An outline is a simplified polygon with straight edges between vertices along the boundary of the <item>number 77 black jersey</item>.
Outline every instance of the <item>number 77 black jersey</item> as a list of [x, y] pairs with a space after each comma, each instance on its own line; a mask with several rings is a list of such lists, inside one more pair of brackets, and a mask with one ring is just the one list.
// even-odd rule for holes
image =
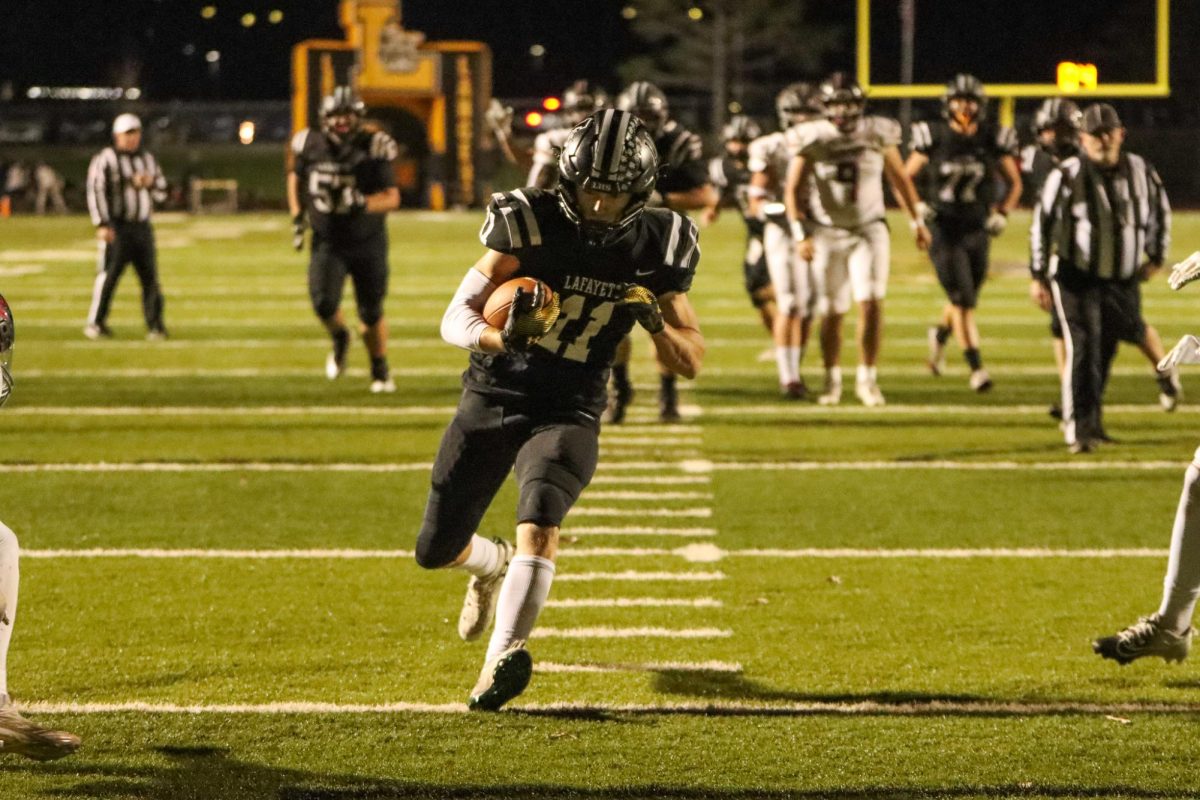
[[998, 180], [996, 167], [1004, 156], [1017, 156], [1018, 142], [1014, 129], [983, 120], [973, 135], [968, 136], [955, 130], [946, 121], [918, 122], [912, 126], [912, 149], [926, 156], [930, 161], [921, 173], [919, 184], [920, 193], [939, 216], [983, 224], [996, 200]]
[[397, 143], [385, 132], [360, 129], [349, 134], [340, 142], [319, 130], [306, 128], [296, 133], [292, 140], [293, 170], [299, 179], [301, 199], [315, 233], [337, 243], [362, 242], [385, 232], [385, 215], [366, 212], [365, 197], [396, 186], [391, 164], [398, 154]]
[[562, 212], [555, 192], [528, 188], [493, 195], [479, 237], [487, 248], [515, 256], [521, 265], [513, 277], [529, 276], [543, 281], [559, 294], [561, 313], [553, 329], [526, 353], [496, 354], [473, 353], [464, 383], [481, 392], [549, 407], [580, 408], [598, 415], [605, 408], [608, 371], [620, 342], [636, 322], [626, 307], [617, 304], [624, 294], [626, 284], [640, 284], [658, 296], [689, 291], [700, 255], [697, 226], [687, 217], [665, 209], [646, 209], [616, 243], [606, 248], [584, 244], [576, 227]]

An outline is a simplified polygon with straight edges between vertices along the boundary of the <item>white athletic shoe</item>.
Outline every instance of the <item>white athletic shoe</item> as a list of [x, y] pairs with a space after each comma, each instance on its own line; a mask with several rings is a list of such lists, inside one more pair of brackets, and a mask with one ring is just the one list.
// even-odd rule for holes
[[978, 393], [983, 393], [993, 389], [993, 383], [987, 371], [983, 368], [972, 371], [969, 380], [970, 389]]
[[834, 383], [827, 382], [822, 393], [818, 397], [817, 401], [819, 405], [826, 406], [831, 406], [838, 405], [841, 400], [843, 388], [842, 383], [838, 382]]
[[1176, 409], [1183, 395], [1182, 386], [1177, 367], [1172, 367], [1168, 373], [1160, 374], [1158, 381], [1160, 389], [1159, 400], [1161, 407], [1167, 412], [1172, 412]]
[[341, 376], [345, 370], [352, 337], [353, 338], [349, 328], [345, 328], [345, 337], [340, 341], [334, 340], [331, 350], [328, 354], [325, 365], [325, 374], [327, 379], [335, 380]]
[[1145, 656], [1156, 656], [1168, 661], [1182, 662], [1189, 654], [1193, 632], [1191, 628], [1182, 633], [1174, 633], [1164, 628], [1157, 613], [1142, 619], [1114, 635], [1097, 639], [1092, 643], [1094, 652], [1106, 659], [1112, 659], [1123, 665]]
[[0, 755], [11, 753], [22, 755], [34, 760], [43, 761], [58, 759], [74, 753], [81, 745], [81, 739], [74, 734], [42, 727], [24, 718], [12, 704], [8, 695], [0, 695]]
[[375, 394], [382, 393], [394, 393], [396, 390], [396, 385], [393, 379], [389, 377], [387, 380], [373, 380], [370, 386], [370, 392]]
[[83, 329], [83, 335], [90, 340], [97, 340], [103, 338], [112, 338], [112, 331], [105, 325], [87, 323]]
[[876, 382], [863, 383], [865, 382], [856, 383], [856, 395], [863, 404], [868, 407], [879, 407], [885, 405], [886, 401]]
[[507, 702], [521, 694], [528, 685], [532, 671], [532, 658], [525, 646], [525, 640], [520, 640], [513, 643], [504, 651], [484, 665], [477, 683], [469, 695], [468, 708], [473, 711], [497, 711]]
[[515, 553], [515, 546], [499, 538], [493, 539], [500, 551], [500, 563], [495, 573], [488, 577], [472, 576], [469, 581], [458, 624], [458, 632], [463, 641], [476, 641], [490, 626], [494, 618], [498, 594], [510, 563]]
[[927, 365], [930, 371], [933, 376], [939, 376], [943, 374], [946, 368], [945, 351], [945, 343], [938, 341], [938, 328], [935, 326], [930, 326], [927, 332], [928, 352]]

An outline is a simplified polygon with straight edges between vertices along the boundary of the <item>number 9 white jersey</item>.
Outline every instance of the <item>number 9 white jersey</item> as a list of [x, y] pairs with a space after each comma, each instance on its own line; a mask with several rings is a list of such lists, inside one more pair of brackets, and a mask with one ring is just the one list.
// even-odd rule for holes
[[801, 156], [810, 163], [810, 210], [813, 220], [824, 226], [855, 230], [871, 222], [883, 219], [885, 214], [883, 186], [883, 150], [900, 144], [901, 128], [895, 120], [877, 116], [863, 116], [851, 133], [843, 133], [828, 120], [814, 120], [793, 126], [786, 133], [791, 157]]

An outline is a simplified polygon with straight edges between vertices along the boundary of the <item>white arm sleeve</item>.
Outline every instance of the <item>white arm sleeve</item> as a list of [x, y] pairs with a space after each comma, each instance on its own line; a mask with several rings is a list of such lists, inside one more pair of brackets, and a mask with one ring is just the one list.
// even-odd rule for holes
[[490, 327], [483, 317], [482, 312], [488, 298], [496, 287], [490, 279], [478, 270], [471, 268], [467, 273], [451, 301], [443, 317], [441, 324], [441, 336], [449, 344], [472, 351], [482, 352], [479, 343], [482, 333]]

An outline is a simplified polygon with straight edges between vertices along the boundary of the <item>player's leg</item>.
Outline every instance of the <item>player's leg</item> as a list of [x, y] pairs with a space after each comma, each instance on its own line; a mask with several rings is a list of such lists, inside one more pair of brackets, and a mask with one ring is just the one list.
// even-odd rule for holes
[[362, 246], [349, 260], [349, 265], [360, 323], [360, 331], [370, 359], [371, 369], [371, 380], [370, 389], [371, 393], [394, 392], [396, 388], [391, 376], [387, 356], [388, 329], [384, 315], [384, 304], [388, 287], [387, 242], [386, 236], [379, 236], [377, 240]]
[[843, 384], [840, 363], [842, 344], [842, 322], [851, 305], [851, 291], [844, 237], [834, 230], [821, 230], [814, 233], [814, 259], [815, 271], [818, 278], [819, 306], [822, 316], [820, 335], [825, 379], [823, 391], [817, 401], [823, 405], [833, 405], [840, 402]]
[[764, 260], [770, 283], [774, 290], [776, 311], [772, 328], [772, 336], [780, 385], [787, 397], [802, 398], [806, 392], [799, 371], [799, 350], [801, 303], [802, 299], [798, 291], [794, 267], [798, 260], [795, 255], [795, 248], [789, 233], [779, 225], [768, 223], [765, 227], [763, 238]]
[[313, 310], [331, 337], [332, 348], [326, 359], [325, 372], [328, 379], [333, 380], [341, 375], [345, 367], [351, 336], [341, 309], [341, 299], [348, 268], [345, 259], [329, 242], [314, 232], [310, 249], [310, 260], [308, 272], [308, 287]]
[[98, 241], [97, 272], [93, 286], [92, 299], [87, 320], [83, 333], [89, 340], [112, 336], [106, 322], [120, 277], [129, 259], [126, 253], [125, 237], [117, 234], [112, 242]]
[[604, 422], [612, 424], [623, 424], [627, 409], [634, 396], [634, 390], [629, 374], [629, 364], [632, 353], [632, 336], [626, 335], [618, 345], [611, 371], [612, 391], [604, 417]]
[[488, 507], [510, 472], [522, 439], [505, 421], [505, 408], [484, 396], [468, 390], [463, 393], [455, 416], [445, 431], [433, 466], [430, 491], [414, 554], [418, 564], [425, 569], [458, 568], [471, 575], [459, 623], [459, 635], [467, 641], [476, 639], [488, 628], [495, 608], [495, 595], [513, 552], [512, 546], [500, 539], [490, 540], [477, 535], [478, 527]]
[[773, 331], [777, 307], [770, 275], [767, 266], [763, 237], [759, 235], [749, 235], [743, 263], [744, 286], [752, 304], [758, 312], [761, 321], [770, 336]]
[[853, 297], [859, 307], [859, 322], [857, 331], [859, 362], [856, 377], [856, 395], [866, 406], [882, 406], [885, 401], [878, 384], [877, 367], [883, 334], [883, 303], [886, 293], [890, 262], [890, 234], [885, 224], [880, 222], [869, 225], [862, 232], [849, 255], [849, 271]]
[[937, 279], [948, 299], [947, 303], [943, 306], [941, 317], [937, 325], [931, 327], [927, 332], [928, 348], [927, 365], [932, 375], [939, 376], [945, 371], [945, 347], [954, 330], [954, 304], [953, 299], [957, 286], [957, 272], [954, 268], [954, 248], [945, 228], [945, 223], [935, 218], [930, 225], [932, 239], [928, 251]]
[[1155, 378], [1159, 391], [1159, 401], [1164, 411], [1173, 412], [1182, 398], [1182, 386], [1177, 368], [1173, 368], [1167, 373], [1159, 373], [1156, 366], [1166, 354], [1159, 332], [1152, 324], [1143, 323], [1143, 337], [1135, 343], [1140, 351], [1151, 363]]
[[1096, 445], [1098, 421], [1099, 391], [1099, 364], [1101, 357], [1101, 303], [1097, 288], [1084, 279], [1058, 276], [1050, 283], [1056, 309], [1062, 324], [1066, 349], [1066, 368], [1062, 381], [1063, 432], [1067, 443], [1073, 453], [1088, 452]]
[[1093, 641], [1093, 650], [1103, 657], [1125, 664], [1144, 656], [1158, 656], [1170, 661], [1180, 661], [1188, 655], [1192, 637], [1191, 623], [1197, 599], [1200, 595], [1200, 449], [1186, 472], [1173, 526], [1167, 571], [1164, 579], [1163, 594], [1158, 611], [1111, 636]]
[[141, 285], [143, 313], [147, 329], [147, 338], [154, 340], [165, 339], [167, 335], [163, 315], [165, 303], [158, 276], [155, 239], [152, 227], [147, 224], [134, 228], [131, 256], [133, 265]]
[[19, 548], [17, 536], [0, 521], [0, 754], [16, 753], [38, 760], [51, 760], [71, 754], [80, 746], [80, 738], [70, 733], [43, 728], [24, 718], [15, 708], [8, 693], [7, 680], [7, 657], [17, 610], [19, 579]]
[[525, 644], [547, 599], [554, 576], [559, 532], [562, 521], [592, 477], [597, 464], [599, 428], [592, 417], [580, 414], [575, 418], [537, 426], [517, 456], [515, 469], [520, 491], [518, 505], [517, 554], [512, 560], [500, 592], [495, 624], [481, 676], [469, 700], [470, 707], [483, 710], [495, 710], [525, 689], [533, 665]]
[[963, 354], [970, 370], [969, 387], [977, 392], [985, 392], [993, 388], [993, 382], [983, 364], [980, 348], [980, 336], [976, 321], [975, 310], [978, 304], [978, 297], [987, 275], [990, 245], [990, 238], [985, 230], [971, 231], [963, 237], [963, 250], [968, 266], [963, 294], [958, 308], [959, 328], [956, 332], [963, 350]]
[[[1061, 387], [1066, 368], [1066, 348], [1061, 320], [1054, 308], [1050, 310], [1050, 333], [1052, 337], [1052, 347], [1055, 360], [1056, 374]], [[1063, 416], [1061, 401], [1056, 401], [1050, 406], [1049, 413], [1051, 417], [1061, 421]]]

